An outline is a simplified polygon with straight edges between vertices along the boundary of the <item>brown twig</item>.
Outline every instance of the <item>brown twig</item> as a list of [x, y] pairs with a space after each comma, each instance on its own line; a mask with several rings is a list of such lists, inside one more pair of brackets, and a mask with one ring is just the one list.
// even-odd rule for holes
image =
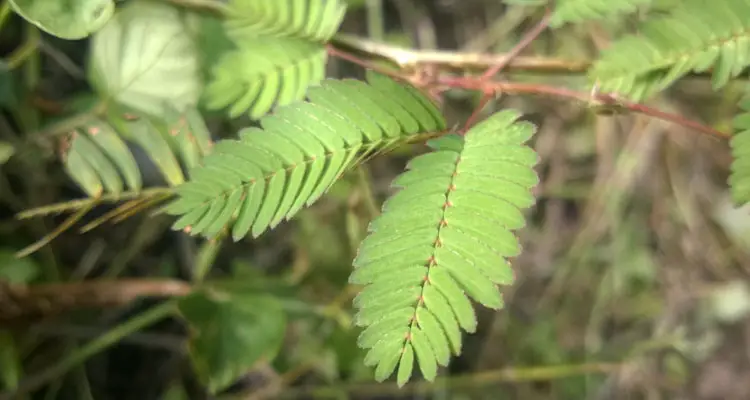
[[538, 24], [530, 31], [525, 34], [521, 41], [520, 41], [494, 65], [487, 70], [481, 77], [482, 80], [489, 80], [502, 70], [537, 38], [548, 26], [551, 16], [551, 10], [548, 6], [545, 11], [545, 14]]
[[30, 285], [0, 285], [0, 325], [6, 324], [15, 320], [34, 318], [57, 314], [80, 308], [95, 308], [124, 305], [142, 297], [172, 297], [188, 295], [193, 290], [189, 283], [177, 280], [159, 279], [124, 279], [122, 280], [94, 280], [79, 282]]
[[[527, 32], [521, 40], [496, 64], [487, 69], [479, 78], [481, 82], [488, 82], [496, 75], [500, 72], [516, 57], [525, 49], [546, 29], [549, 23], [551, 15], [551, 9], [547, 6], [544, 16], [531, 31]], [[483, 95], [479, 103], [467, 120], [463, 129], [463, 133], [467, 132], [471, 127], [494, 93], [485, 85]]]
[[551, 86], [539, 84], [511, 82], [503, 81], [486, 83], [473, 78], [440, 77], [438, 82], [446, 86], [466, 89], [483, 90], [488, 86], [499, 92], [510, 94], [523, 94], [544, 95], [580, 101], [592, 105], [606, 105], [619, 107], [631, 111], [674, 123], [714, 137], [725, 139], [729, 138], [729, 134], [699, 123], [679, 115], [660, 110], [638, 103], [628, 101], [607, 93], [584, 93], [565, 88]]
[[361, 59], [334, 46], [329, 44], [328, 49], [330, 55], [352, 62], [365, 68], [369, 68], [397, 79], [409, 82], [423, 89], [430, 91], [436, 89], [455, 88], [485, 92], [489, 90], [493, 93], [542, 95], [580, 101], [590, 105], [609, 105], [650, 116], [677, 124], [717, 138], [727, 139], [730, 135], [679, 115], [666, 112], [641, 104], [621, 99], [611, 93], [585, 93], [562, 87], [558, 87], [540, 84], [502, 81], [492, 81], [486, 82], [477, 77], [465, 76], [460, 77], [438, 74], [430, 80], [420, 80], [410, 79], [406, 74], [381, 67], [367, 60]]
[[[443, 70], [464, 71], [480, 70], [484, 71], [508, 58], [506, 53], [493, 54], [472, 52], [461, 52], [438, 50], [415, 50], [374, 41], [347, 34], [337, 34], [332, 41], [332, 45], [339, 49], [371, 58], [385, 59], [405, 69], [412, 69], [422, 65], [430, 65], [438, 67]], [[504, 69], [516, 72], [522, 71], [534, 73], [557, 74], [578, 74], [585, 73], [591, 65], [591, 61], [575, 61], [549, 57], [527, 56], [511, 57]]]

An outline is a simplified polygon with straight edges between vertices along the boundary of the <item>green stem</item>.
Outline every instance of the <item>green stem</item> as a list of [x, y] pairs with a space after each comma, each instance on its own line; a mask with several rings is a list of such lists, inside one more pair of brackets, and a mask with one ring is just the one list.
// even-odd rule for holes
[[383, 41], [385, 36], [384, 27], [383, 2], [382, 0], [366, 0], [367, 14], [367, 26], [369, 39], [379, 41]]
[[171, 300], [147, 310], [140, 314], [133, 317], [72, 352], [56, 364], [37, 375], [21, 382], [17, 390], [0, 394], [0, 400], [8, 400], [37, 389], [61, 375], [80, 365], [92, 356], [108, 348], [125, 337], [150, 325], [168, 316], [174, 312], [175, 302]]
[[193, 277], [193, 283], [196, 284], [202, 283], [212, 267], [226, 235], [226, 231], [224, 231], [216, 237], [205, 242], [201, 247], [198, 254]]
[[522, 382], [547, 381], [567, 378], [573, 376], [592, 374], [607, 374], [617, 372], [623, 365], [615, 363], [591, 363], [590, 364], [562, 365], [524, 368], [509, 368], [487, 371], [468, 375], [438, 378], [434, 382], [424, 381], [416, 381], [399, 388], [396, 383], [358, 383], [339, 385], [328, 385], [320, 387], [291, 389], [282, 393], [278, 398], [333, 398], [343, 393], [356, 393], [360, 395], [377, 395], [384, 396], [390, 394], [398, 395], [411, 394], [428, 394], [445, 387], [455, 390], [471, 388], [478, 388], [489, 385], [495, 385], [502, 382]]
[[380, 209], [374, 196], [371, 189], [371, 181], [369, 171], [365, 165], [361, 164], [358, 168], [358, 175], [364, 203], [369, 215], [369, 219], [373, 219], [379, 215], [380, 215]]
[[31, 35], [25, 42], [8, 57], [6, 64], [8, 70], [13, 70], [21, 65], [30, 57], [35, 53], [39, 45], [39, 35]]
[[76, 210], [89, 206], [103, 203], [116, 202], [133, 199], [141, 197], [151, 197], [164, 194], [171, 194], [174, 188], [164, 187], [157, 187], [136, 191], [128, 191], [117, 194], [108, 194], [93, 198], [88, 198], [57, 203], [23, 211], [16, 215], [16, 219], [25, 219]]
[[1, 30], [7, 20], [11, 13], [10, 1], [6, 0], [1, 6], [0, 4], [0, 28]]

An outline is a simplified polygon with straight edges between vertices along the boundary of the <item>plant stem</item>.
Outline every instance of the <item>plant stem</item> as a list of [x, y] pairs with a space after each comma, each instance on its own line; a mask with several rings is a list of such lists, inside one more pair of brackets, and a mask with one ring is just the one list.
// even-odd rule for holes
[[174, 311], [175, 303], [170, 300], [147, 310], [114, 327], [107, 332], [77, 349], [69, 354], [55, 365], [28, 379], [22, 381], [17, 390], [0, 394], [0, 400], [9, 400], [23, 394], [38, 389], [50, 381], [66, 373], [82, 363], [95, 354], [105, 350], [125, 337], [154, 323], [170, 315]]
[[10, 323], [19, 318], [31, 318], [40, 316], [58, 314], [78, 308], [99, 308], [109, 306], [123, 306], [143, 297], [178, 297], [190, 294], [193, 288], [189, 283], [174, 279], [97, 279], [77, 282], [53, 283], [29, 285], [11, 285], [1, 288], [10, 297], [0, 302], [0, 325]]
[[480, 387], [505, 382], [520, 382], [547, 381], [585, 374], [606, 374], [617, 372], [623, 365], [615, 363], [591, 363], [587, 364], [546, 366], [542, 367], [520, 368], [508, 368], [488, 371], [466, 375], [441, 378], [436, 378], [434, 382], [425, 381], [411, 382], [399, 388], [395, 382], [383, 383], [356, 383], [333, 386], [327, 386], [308, 388], [296, 388], [285, 391], [278, 397], [283, 398], [332, 398], [338, 396], [343, 392], [361, 395], [374, 395], [385, 396], [390, 394], [394, 395], [415, 394], [427, 394], [433, 392], [437, 388], [448, 387], [452, 390]]
[[1, 6], [0, 4], [0, 28], [1, 30], [10, 15], [12, 11], [10, 5], [10, 1], [6, 0], [6, 2], [5, 0]]
[[370, 39], [378, 41], [384, 41], [384, 29], [383, 0], [366, 0], [367, 14], [367, 23], [368, 35]]
[[17, 49], [7, 58], [6, 65], [8, 70], [12, 70], [18, 67], [24, 63], [27, 59], [35, 53], [39, 45], [39, 35], [32, 35]]
[[128, 191], [117, 194], [106, 194], [96, 198], [88, 198], [57, 203], [23, 211], [16, 215], [16, 219], [25, 219], [76, 210], [87, 206], [111, 202], [117, 202], [142, 197], [151, 197], [173, 193], [173, 188], [165, 187], [156, 187], [137, 191]]
[[[487, 69], [480, 77], [480, 81], [487, 82], [503, 69], [516, 57], [534, 41], [547, 27], [549, 23], [551, 15], [551, 9], [547, 7], [543, 18], [531, 31], [527, 32], [521, 40], [500, 60], [494, 65]], [[467, 132], [478, 117], [480, 112], [482, 111], [492, 97], [492, 91], [485, 90], [477, 106], [466, 121], [464, 126], [463, 133]]]
[[[494, 54], [471, 52], [461, 52], [437, 50], [417, 50], [386, 44], [353, 35], [340, 33], [332, 38], [331, 44], [342, 50], [346, 50], [365, 55], [371, 58], [386, 59], [403, 68], [414, 68], [420, 65], [432, 65], [442, 69], [463, 70], [486, 70], [508, 58], [506, 53]], [[507, 70], [555, 74], [581, 74], [586, 72], [590, 65], [590, 61], [573, 61], [556, 58], [529, 56], [518, 56], [513, 58], [506, 66]]]
[[214, 263], [219, 251], [222, 246], [223, 240], [226, 236], [227, 231], [224, 230], [214, 238], [204, 242], [199, 251], [197, 256], [195, 268], [193, 272], [193, 284], [199, 284], [204, 281]]

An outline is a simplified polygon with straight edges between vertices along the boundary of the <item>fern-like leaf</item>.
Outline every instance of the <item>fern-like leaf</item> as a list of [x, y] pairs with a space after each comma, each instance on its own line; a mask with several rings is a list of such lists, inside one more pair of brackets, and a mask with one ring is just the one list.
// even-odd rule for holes
[[303, 98], [309, 86], [317, 84], [324, 78], [327, 55], [325, 48], [319, 44], [293, 38], [275, 38], [271, 39], [249, 39], [241, 43], [238, 49], [226, 53], [214, 68], [212, 78], [206, 90], [207, 107], [214, 109], [229, 107], [229, 115], [233, 118], [247, 112], [251, 118], [256, 119], [266, 114], [274, 107], [286, 105]]
[[703, 71], [713, 68], [712, 80], [714, 88], [718, 89], [740, 73], [750, 62], [750, 12], [750, 3], [746, 0], [716, 0], [709, 3], [693, 0], [683, 2], [668, 16], [651, 18], [642, 25], [638, 35], [630, 35], [618, 41], [605, 51], [592, 70], [592, 76], [601, 82], [603, 88], [620, 87], [621, 94], [628, 95], [638, 88], [640, 92], [647, 86], [649, 94], [663, 89], [690, 71]]
[[142, 173], [127, 143], [131, 142], [140, 146], [154, 163], [161, 174], [170, 186], [175, 186], [185, 181], [181, 164], [187, 169], [194, 168], [211, 149], [211, 137], [198, 111], [191, 108], [182, 114], [170, 109], [170, 115], [163, 121], [130, 112], [122, 113], [123, 108], [112, 105], [111, 109], [120, 109], [116, 112], [113, 111], [107, 120], [97, 119], [78, 127], [70, 138], [69, 149], [63, 156], [64, 166], [70, 177], [91, 197], [96, 197], [104, 193], [119, 194], [126, 189], [138, 192], [142, 187]]
[[325, 42], [337, 31], [346, 10], [346, 3], [338, 0], [232, 0], [229, 5], [229, 11], [227, 16], [226, 27], [228, 35], [238, 43], [246, 39], [260, 36], [285, 37], [295, 37], [317, 42]]
[[358, 307], [355, 324], [366, 327], [358, 339], [359, 346], [369, 350], [364, 363], [375, 367], [375, 376], [378, 381], [386, 379], [398, 367], [398, 382], [401, 386], [409, 379], [415, 356], [424, 378], [431, 380], [436, 376], [437, 365], [448, 365], [451, 352], [457, 355], [461, 352], [461, 331], [474, 332], [477, 322], [469, 297], [490, 308], [499, 309], [504, 305], [497, 286], [513, 283], [514, 275], [506, 258], [518, 255], [522, 249], [512, 231], [524, 227], [525, 221], [521, 210], [531, 206], [535, 200], [530, 189], [539, 182], [533, 167], [537, 162], [537, 154], [524, 144], [535, 133], [534, 125], [516, 121], [520, 116], [514, 111], [503, 111], [475, 126], [464, 136], [450, 135], [429, 142], [432, 152], [414, 158], [392, 185], [402, 189], [385, 202], [382, 214], [369, 225], [369, 234], [359, 248], [350, 283], [366, 285], [353, 302]]
[[633, 13], [637, 11], [639, 7], [650, 4], [651, 0], [560, 0], [555, 3], [555, 8], [552, 16], [550, 20], [550, 26], [554, 27], [558, 27], [566, 23], [583, 21], [604, 19], [619, 15]]
[[743, 205], [750, 202], [750, 96], [746, 96], [740, 103], [741, 113], [734, 120], [734, 125], [737, 131], [732, 137], [730, 142], [732, 153], [733, 161], [731, 165], [731, 174], [729, 178], [729, 186], [733, 201], [739, 206]]
[[368, 73], [368, 83], [354, 80], [328, 80], [308, 91], [308, 101], [294, 103], [281, 108], [260, 120], [262, 128], [247, 128], [241, 131], [238, 140], [226, 140], [218, 142], [210, 155], [203, 160], [203, 165], [193, 170], [190, 181], [177, 188], [179, 198], [165, 208], [166, 213], [182, 216], [174, 223], [173, 229], [187, 229], [192, 233], [212, 237], [226, 227], [230, 227], [234, 239], [238, 240], [250, 233], [255, 237], [295, 214], [304, 206], [308, 206], [324, 194], [342, 173], [365, 157], [420, 134], [428, 134], [445, 130], [445, 122], [435, 106], [413, 87], [401, 85], [381, 75]]

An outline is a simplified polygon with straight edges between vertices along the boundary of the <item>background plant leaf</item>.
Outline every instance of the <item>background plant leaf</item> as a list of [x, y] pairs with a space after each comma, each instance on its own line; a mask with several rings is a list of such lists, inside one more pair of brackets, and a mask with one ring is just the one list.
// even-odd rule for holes
[[196, 44], [186, 24], [185, 16], [176, 8], [163, 3], [137, 0], [130, 3], [117, 13], [111, 22], [93, 36], [90, 53], [90, 80], [101, 96], [146, 113], [157, 116], [164, 116], [170, 107], [181, 111], [197, 102], [202, 88], [200, 62]]
[[280, 303], [273, 297], [253, 293], [204, 290], [187, 296], [179, 301], [179, 309], [193, 331], [189, 346], [191, 360], [198, 376], [211, 392], [215, 393], [225, 388], [263, 359], [269, 360], [275, 357], [282, 343], [286, 326], [286, 317]]
[[65, 39], [71, 40], [84, 38], [104, 27], [113, 16], [115, 9], [115, 2], [111, 0], [8, 0], [13, 10], [25, 19], [49, 34]]

